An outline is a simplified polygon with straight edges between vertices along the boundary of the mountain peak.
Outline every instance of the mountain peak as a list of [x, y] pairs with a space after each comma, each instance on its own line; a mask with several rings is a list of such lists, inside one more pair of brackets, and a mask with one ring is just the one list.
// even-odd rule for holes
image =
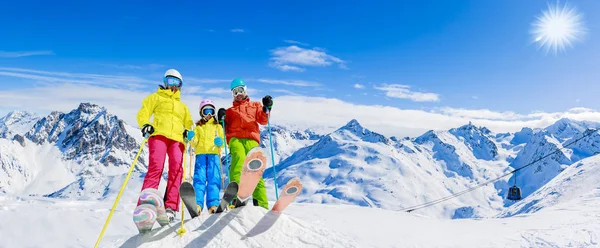
[[96, 114], [104, 112], [106, 112], [106, 108], [103, 107], [96, 104], [90, 103], [85, 103], [81, 102], [76, 111], [84, 113], [92, 114]]
[[27, 111], [14, 110], [9, 112], [8, 113], [8, 114], [1, 118], [0, 119], [1, 120], [6, 121], [12, 119], [32, 118], [37, 118], [37, 115], [34, 113], [27, 112]]
[[588, 129], [596, 129], [600, 127], [600, 123], [588, 121], [580, 121], [567, 118], [561, 118], [553, 124], [545, 128], [547, 132], [559, 138], [568, 138], [584, 132]]
[[5, 116], [0, 119], [0, 138], [7, 138], [11, 137], [16, 134], [19, 134], [23, 135], [36, 123], [39, 118], [36, 114], [24, 111], [11, 111]]
[[356, 119], [351, 119], [346, 125], [341, 128], [345, 129], [349, 129], [353, 130], [362, 129], [360, 130], [364, 129]]
[[372, 142], [378, 142], [389, 143], [388, 139], [382, 135], [367, 129], [362, 126], [356, 119], [351, 119], [345, 126], [341, 127], [333, 132], [345, 136], [344, 132], [348, 132], [359, 137], [361, 139], [365, 141]]
[[486, 135], [491, 133], [491, 131], [485, 127], [478, 127], [474, 125], [470, 120], [469, 123], [460, 127], [451, 129], [450, 132], [455, 132], [461, 130], [461, 131], [478, 132], [482, 134], [486, 134]]

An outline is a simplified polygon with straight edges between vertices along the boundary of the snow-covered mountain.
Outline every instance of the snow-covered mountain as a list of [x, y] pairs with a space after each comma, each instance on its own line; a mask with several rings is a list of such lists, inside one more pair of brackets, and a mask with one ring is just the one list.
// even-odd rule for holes
[[35, 123], [39, 120], [39, 117], [35, 114], [23, 111], [11, 111], [5, 116], [0, 119], [0, 138], [4, 138], [11, 139], [16, 135], [23, 135], [32, 128]]
[[[78, 108], [68, 113], [54, 112], [38, 121], [30, 131], [25, 134], [27, 138], [38, 144], [53, 143], [63, 152], [64, 160], [74, 160], [80, 163], [88, 163], [93, 162], [100, 166], [89, 164], [94, 167], [104, 167], [115, 171], [106, 172], [110, 175], [118, 174], [127, 170], [131, 162], [135, 156], [140, 144], [127, 130], [125, 122], [116, 116], [111, 114], [103, 107], [87, 103], [81, 103]], [[145, 156], [141, 156], [139, 165], [145, 165]], [[82, 171], [93, 174], [94, 169]], [[138, 132], [137, 136], [142, 136]]]
[[[130, 135], [135, 129], [127, 125], [104, 108], [94, 104], [82, 103], [78, 108], [68, 113], [54, 112], [47, 116], [38, 120], [23, 136], [23, 143], [18, 139], [13, 140], [1, 139], [0, 160], [2, 171], [0, 171], [0, 192], [30, 194], [50, 194], [72, 183], [77, 183], [78, 179], [85, 178], [89, 180], [103, 180], [108, 176], [120, 175], [127, 171], [134, 158], [141, 143], [134, 135], [142, 136], [138, 133]], [[136, 165], [137, 171], [144, 171], [146, 167], [147, 150], [145, 148]], [[26, 113], [20, 116], [34, 116]], [[3, 125], [15, 127], [14, 122], [10, 123], [14, 125]], [[32, 118], [20, 118], [24, 120]]]
[[[533, 132], [529, 140], [511, 163], [510, 166], [514, 169], [520, 168], [549, 155], [551, 153], [555, 153], [517, 172], [516, 177], [517, 184], [521, 189], [524, 198], [539, 189], [555, 177], [570, 165], [580, 160], [594, 155], [600, 152], [600, 135], [597, 131], [573, 144], [565, 148], [565, 146], [584, 136], [585, 132], [590, 128], [597, 129], [600, 125], [599, 123], [583, 122], [566, 119], [562, 119], [554, 124], [542, 130]], [[510, 179], [510, 184], [514, 184], [515, 174]], [[531, 133], [527, 129], [526, 133]], [[557, 149], [562, 149], [557, 152]]]
[[[468, 187], [476, 182], [475, 177], [482, 180], [500, 174], [508, 163], [478, 159], [468, 150], [473, 146], [482, 154], [488, 154], [491, 159], [493, 154], [497, 154], [497, 150], [483, 151], [487, 148], [495, 149], [493, 145], [482, 140], [485, 135], [490, 134], [484, 129], [479, 129], [468, 125], [451, 131], [439, 132], [430, 132], [414, 140], [403, 140], [391, 139], [362, 127], [356, 120], [352, 120], [348, 124], [329, 134], [324, 136], [312, 145], [301, 149], [277, 165], [277, 181], [280, 186], [293, 177], [298, 177], [303, 181], [304, 189], [298, 201], [318, 203], [341, 203], [398, 210], [452, 194]], [[469, 215], [481, 215], [495, 213], [501, 206], [502, 198], [498, 196], [494, 187], [491, 185], [481, 191], [473, 192], [468, 196], [422, 210], [426, 214], [450, 218], [469, 217]], [[273, 184], [274, 170], [270, 168], [265, 171], [268, 186]], [[480, 166], [478, 161], [486, 164]]]
[[574, 164], [569, 166], [563, 171], [549, 182], [528, 197], [508, 208], [502, 215], [503, 217], [526, 213], [533, 213], [545, 208], [551, 207], [558, 204], [567, 202], [578, 198], [583, 199], [596, 198], [600, 197], [600, 155], [596, 155], [582, 160]]
[[[271, 135], [269, 135], [269, 129], [265, 126], [261, 126], [261, 142], [260, 146], [266, 150], [270, 154], [270, 138], [272, 138], [272, 142], [274, 153], [275, 164], [279, 163], [284, 159], [290, 156], [299, 149], [312, 144], [318, 140], [322, 135], [318, 134], [311, 130], [300, 130], [288, 127], [277, 125], [272, 125], [270, 131]], [[271, 161], [269, 158], [269, 164]]]
[[[444, 131], [430, 131], [416, 138], [389, 138], [363, 127], [355, 120], [329, 134], [316, 133], [310, 129], [303, 130], [287, 126], [275, 125], [271, 126], [276, 167], [269, 166], [265, 173], [269, 197], [274, 199], [274, 169], [277, 169], [277, 181], [280, 188], [291, 177], [300, 177], [304, 183], [304, 191], [298, 200], [303, 202], [349, 204], [399, 210], [448, 196], [499, 176], [547, 154], [575, 139], [589, 128], [597, 128], [600, 124], [563, 119], [545, 129], [524, 129], [517, 133], [495, 134], [487, 128], [470, 124]], [[78, 108], [68, 113], [53, 112], [44, 118], [36, 118], [33, 114], [21, 113], [2, 120], [19, 120], [0, 124], [22, 134], [10, 139], [0, 139], [0, 158], [2, 169], [0, 173], [0, 191], [6, 193], [44, 195], [51, 197], [87, 200], [110, 198], [119, 188], [141, 142], [139, 129], [129, 126], [100, 106], [83, 102]], [[475, 191], [425, 209], [418, 210], [420, 214], [448, 218], [462, 218], [497, 215], [513, 202], [504, 201], [506, 190], [514, 181], [506, 178]], [[596, 133], [552, 157], [519, 172], [517, 181], [525, 196], [540, 188], [572, 163], [598, 153], [600, 135]], [[135, 176], [130, 182], [133, 195], [146, 169], [147, 149], [144, 149], [137, 164]], [[266, 127], [261, 127], [262, 146], [269, 154], [269, 135]], [[27, 130], [16, 128], [24, 126], [31, 118], [38, 121]]]

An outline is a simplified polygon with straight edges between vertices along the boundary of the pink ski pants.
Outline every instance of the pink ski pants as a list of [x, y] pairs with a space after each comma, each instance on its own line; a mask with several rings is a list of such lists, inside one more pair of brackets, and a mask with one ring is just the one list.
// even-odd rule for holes
[[[163, 136], [157, 135], [158, 136], [153, 136], [148, 139], [149, 153], [149, 160], [148, 171], [144, 179], [143, 185], [141, 190], [148, 188], [153, 188], [158, 189], [165, 162], [166, 156], [168, 154], [169, 159], [168, 166], [169, 164], [168, 179], [164, 199], [165, 205], [165, 209], [171, 209], [177, 212], [180, 204], [179, 189], [182, 179], [182, 164], [183, 152], [185, 148], [184, 144], [177, 141], [171, 140]], [[140, 204], [138, 199], [138, 205]]]

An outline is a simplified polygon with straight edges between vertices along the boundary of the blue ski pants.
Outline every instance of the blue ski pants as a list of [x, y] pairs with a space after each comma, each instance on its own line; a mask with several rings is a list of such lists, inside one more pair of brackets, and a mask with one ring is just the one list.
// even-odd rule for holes
[[220, 199], [221, 180], [220, 163], [219, 155], [215, 154], [200, 154], [196, 156], [194, 171], [193, 185], [195, 189], [196, 197], [196, 202], [203, 210], [204, 208], [205, 191], [206, 193], [206, 204], [207, 208], [214, 206], [218, 206]]

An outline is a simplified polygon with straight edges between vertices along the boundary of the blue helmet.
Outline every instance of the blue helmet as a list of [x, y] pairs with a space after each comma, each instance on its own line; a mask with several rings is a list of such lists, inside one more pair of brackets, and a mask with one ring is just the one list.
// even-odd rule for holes
[[230, 89], [232, 90], [237, 87], [240, 86], [246, 86], [245, 82], [240, 78], [237, 78], [233, 80], [230, 85]]

